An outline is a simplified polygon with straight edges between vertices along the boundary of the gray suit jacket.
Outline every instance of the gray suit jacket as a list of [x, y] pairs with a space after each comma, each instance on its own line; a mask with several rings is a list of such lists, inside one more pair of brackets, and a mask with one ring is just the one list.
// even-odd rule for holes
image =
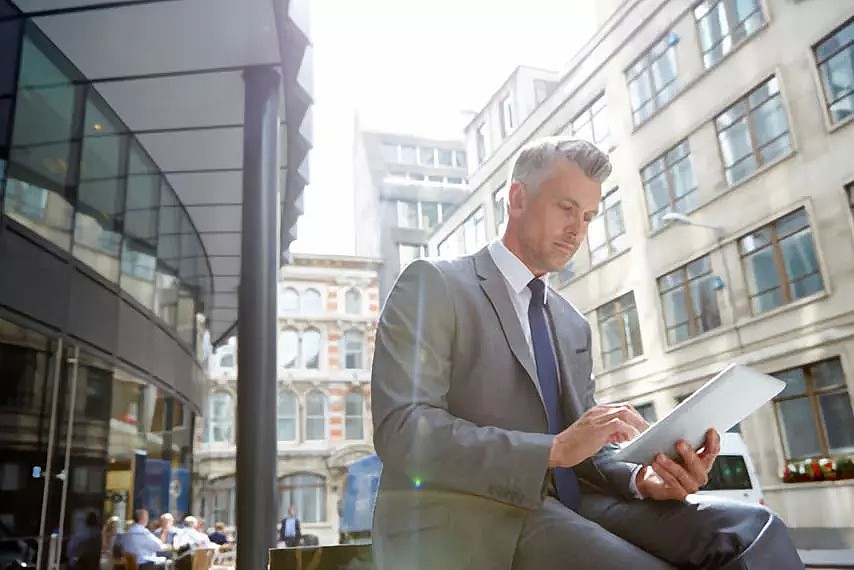
[[[374, 517], [373, 543], [379, 568], [509, 568], [525, 517], [540, 506], [545, 496], [548, 459], [553, 437], [548, 435], [547, 418], [536, 375], [536, 367], [503, 278], [486, 247], [474, 255], [448, 261], [418, 260], [406, 267], [387, 299], [379, 324], [372, 373], [372, 405], [375, 447], [384, 465]], [[571, 423], [594, 404], [590, 328], [585, 318], [565, 299], [549, 289], [547, 308], [554, 332], [566, 424]], [[598, 455], [576, 467], [579, 477], [604, 490], [631, 497], [629, 486], [633, 465], [611, 459], [612, 448], [604, 448]]]

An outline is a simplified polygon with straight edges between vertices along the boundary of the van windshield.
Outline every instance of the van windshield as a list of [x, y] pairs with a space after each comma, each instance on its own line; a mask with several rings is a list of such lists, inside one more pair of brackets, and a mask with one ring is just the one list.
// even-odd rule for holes
[[709, 473], [709, 481], [701, 490], [709, 491], [722, 490], [740, 490], [751, 489], [752, 486], [747, 468], [743, 457], [736, 455], [719, 455], [716, 459]]

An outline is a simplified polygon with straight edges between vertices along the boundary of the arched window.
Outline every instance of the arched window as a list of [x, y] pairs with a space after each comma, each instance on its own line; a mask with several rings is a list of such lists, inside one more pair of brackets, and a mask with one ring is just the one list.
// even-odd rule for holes
[[281, 479], [281, 499], [278, 518], [282, 518], [292, 505], [296, 508], [298, 517], [302, 523], [317, 523], [326, 521], [326, 480], [321, 476], [308, 473], [299, 473], [286, 476]]
[[325, 395], [318, 390], [314, 390], [307, 395], [306, 400], [306, 440], [324, 440], [327, 436], [326, 430], [327, 422], [326, 416], [327, 410], [327, 403]]
[[294, 329], [289, 328], [281, 331], [279, 335], [278, 360], [281, 367], [288, 369], [296, 367], [299, 353], [299, 333]]
[[302, 315], [318, 315], [322, 313], [322, 301], [320, 293], [314, 289], [308, 289], [302, 294], [301, 301], [301, 311]]
[[294, 393], [288, 390], [284, 390], [279, 393], [277, 411], [277, 440], [281, 442], [293, 442], [297, 440], [297, 401]]
[[222, 392], [217, 392], [211, 395], [209, 402], [209, 425], [210, 441], [214, 443], [230, 443], [232, 438], [233, 422], [233, 398], [228, 393]]
[[344, 367], [347, 369], [363, 369], [363, 334], [357, 330], [351, 330], [344, 333], [343, 340]]
[[281, 301], [280, 313], [286, 315], [294, 315], [298, 313], [300, 304], [298, 292], [293, 288], [288, 287], [282, 292]]
[[361, 313], [361, 297], [360, 292], [354, 289], [347, 290], [345, 297], [345, 312], [348, 314], [357, 315]]
[[346, 395], [345, 412], [345, 438], [348, 440], [364, 440], [364, 400], [362, 394], [352, 391]]
[[320, 350], [321, 338], [320, 332], [316, 329], [308, 329], [302, 333], [301, 344], [302, 364], [304, 368], [311, 369], [319, 369]]

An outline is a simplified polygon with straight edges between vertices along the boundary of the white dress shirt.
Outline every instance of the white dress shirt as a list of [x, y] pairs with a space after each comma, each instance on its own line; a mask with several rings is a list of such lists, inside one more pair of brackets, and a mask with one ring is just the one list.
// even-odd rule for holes
[[[531, 300], [532, 294], [527, 284], [535, 277], [528, 267], [498, 239], [491, 242], [488, 247], [489, 253], [503, 277], [511, 300], [522, 328], [532, 359], [536, 362], [528, 315], [528, 309]], [[633, 495], [638, 499], [642, 498], [637, 488], [636, 477], [641, 466], [637, 466], [634, 470], [630, 482], [630, 489]], [[550, 331], [550, 340], [555, 358], [555, 363], [557, 363], [554, 341], [554, 332], [547, 314], [545, 320]], [[548, 291], [548, 274], [539, 277], [545, 284], [544, 305], [547, 305]]]
[[121, 537], [121, 543], [122, 551], [135, 557], [138, 566], [149, 562], [159, 564], [165, 562], [166, 558], [157, 555], [157, 553], [164, 550], [164, 544], [158, 539], [144, 526], [138, 523], [131, 525], [125, 534]]

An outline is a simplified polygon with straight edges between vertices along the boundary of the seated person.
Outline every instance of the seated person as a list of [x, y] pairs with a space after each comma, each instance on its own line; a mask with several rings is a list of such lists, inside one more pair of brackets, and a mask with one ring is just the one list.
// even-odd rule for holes
[[209, 535], [209, 540], [213, 543], [221, 546], [226, 544], [230, 541], [225, 533], [225, 523], [221, 522], [217, 522], [215, 525], [215, 531]]
[[213, 544], [207, 535], [200, 530], [201, 525], [200, 521], [195, 517], [191, 516], [184, 517], [184, 528], [180, 530], [175, 537], [173, 543], [175, 550], [180, 551], [185, 550], [189, 547], [190, 551], [199, 548], [211, 548]]
[[137, 509], [133, 514], [133, 523], [121, 539], [121, 548], [123, 553], [133, 555], [140, 570], [145, 566], [165, 566], [166, 558], [157, 554], [166, 548], [163, 542], [153, 535], [147, 528], [149, 520], [149, 512], [145, 509]]
[[159, 526], [152, 533], [160, 540], [166, 544], [171, 545], [179, 530], [174, 525], [174, 518], [171, 513], [162, 513], [159, 519]]

